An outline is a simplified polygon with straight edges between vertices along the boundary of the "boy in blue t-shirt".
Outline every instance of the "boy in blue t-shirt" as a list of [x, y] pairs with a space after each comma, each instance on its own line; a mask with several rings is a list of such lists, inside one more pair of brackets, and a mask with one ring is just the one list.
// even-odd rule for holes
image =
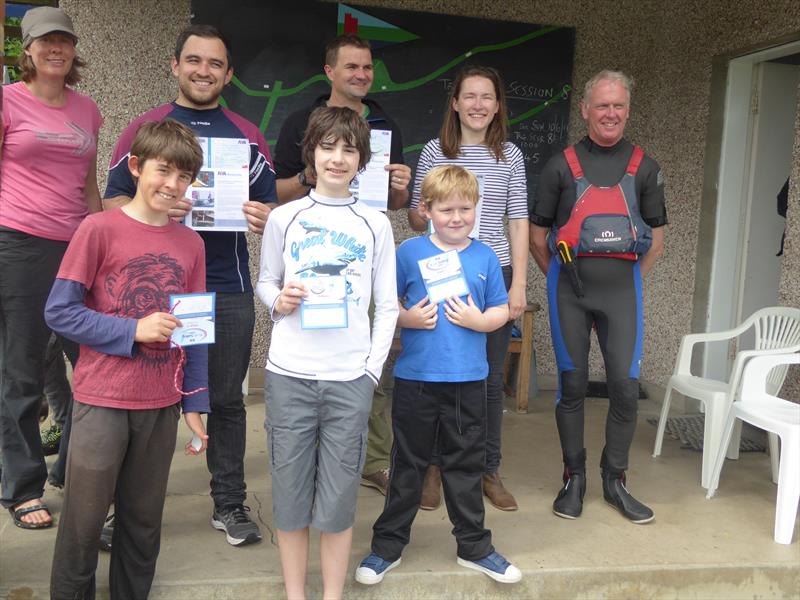
[[[509, 584], [520, 580], [521, 572], [493, 549], [490, 531], [485, 528], [481, 481], [485, 463], [487, 354], [486, 334], [508, 322], [508, 299], [499, 262], [491, 248], [469, 237], [475, 222], [479, 190], [476, 178], [462, 167], [450, 165], [432, 169], [422, 182], [420, 209], [433, 225], [434, 233], [405, 241], [397, 250], [397, 289], [399, 298], [402, 351], [396, 363], [392, 415], [394, 441], [389, 487], [383, 512], [373, 526], [372, 551], [356, 569], [355, 580], [366, 585], [380, 583], [386, 572], [399, 564], [403, 548], [409, 543], [411, 526], [420, 505], [423, 478], [436, 442], [441, 453], [444, 496], [457, 542], [457, 564], [480, 571], [497, 581]], [[470, 293], [447, 298], [439, 303], [429, 302], [429, 295], [436, 297], [443, 284], [457, 290], [460, 276]], [[447, 262], [449, 277], [436, 278], [430, 275]], [[461, 271], [454, 267], [456, 252]], [[429, 274], [427, 286], [421, 268]]]

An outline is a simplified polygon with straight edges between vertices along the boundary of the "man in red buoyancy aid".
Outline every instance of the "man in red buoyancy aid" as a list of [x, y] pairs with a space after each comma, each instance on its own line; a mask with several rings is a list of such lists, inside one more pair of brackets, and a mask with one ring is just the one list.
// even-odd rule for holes
[[606, 441], [600, 461], [604, 499], [634, 523], [646, 523], [654, 519], [653, 511], [628, 493], [625, 482], [629, 451], [636, 425], [643, 332], [642, 280], [663, 251], [663, 226], [667, 224], [662, 175], [657, 163], [623, 137], [630, 108], [631, 80], [622, 72], [602, 71], [586, 83], [581, 109], [589, 135], [553, 158], [543, 167], [536, 196], [530, 211], [532, 256], [546, 275], [550, 321], [559, 379], [556, 419], [563, 455], [565, 481], [553, 504], [554, 514], [569, 519], [580, 517], [586, 485], [586, 451], [584, 445], [584, 402], [588, 380], [588, 358], [591, 329], [595, 328], [605, 364], [610, 403], [606, 424]]

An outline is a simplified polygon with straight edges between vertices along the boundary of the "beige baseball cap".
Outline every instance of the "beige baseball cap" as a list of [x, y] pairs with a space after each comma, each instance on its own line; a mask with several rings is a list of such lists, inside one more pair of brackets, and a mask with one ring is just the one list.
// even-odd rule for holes
[[27, 48], [34, 39], [55, 32], [62, 32], [68, 34], [77, 42], [78, 38], [75, 33], [73, 24], [71, 18], [62, 10], [58, 8], [49, 6], [41, 6], [27, 11], [23, 17], [21, 26], [23, 41], [23, 47]]

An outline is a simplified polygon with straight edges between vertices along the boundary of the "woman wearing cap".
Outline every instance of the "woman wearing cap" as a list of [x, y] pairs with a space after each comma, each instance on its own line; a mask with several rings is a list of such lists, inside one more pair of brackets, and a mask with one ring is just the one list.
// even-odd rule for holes
[[[2, 170], [0, 174], [0, 373], [0, 449], [3, 463], [0, 503], [11, 511], [15, 525], [29, 530], [50, 527], [53, 519], [42, 498], [47, 474], [38, 427], [38, 411], [43, 389], [44, 357], [50, 333], [44, 321], [44, 305], [68, 243], [81, 220], [89, 213], [102, 210], [96, 177], [96, 145], [102, 118], [95, 102], [69, 88], [80, 80], [78, 68], [85, 65], [76, 55], [77, 40], [71, 19], [61, 10], [53, 7], [40, 7], [29, 10], [22, 19], [23, 51], [19, 61], [22, 82], [4, 86], [2, 102]], [[77, 347], [65, 340], [64, 348], [72, 361], [77, 358]]]

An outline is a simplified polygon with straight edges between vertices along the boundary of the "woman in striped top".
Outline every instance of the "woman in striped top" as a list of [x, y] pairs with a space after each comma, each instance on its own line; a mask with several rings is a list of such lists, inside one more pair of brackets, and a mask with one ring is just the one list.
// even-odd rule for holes
[[[509, 343], [513, 319], [521, 315], [526, 305], [526, 285], [528, 250], [527, 186], [523, 153], [507, 139], [508, 120], [503, 81], [497, 71], [491, 67], [467, 66], [455, 77], [446, 106], [446, 112], [439, 138], [429, 141], [421, 152], [417, 166], [409, 219], [412, 228], [420, 232], [427, 228], [427, 222], [418, 210], [421, 183], [428, 171], [440, 165], [453, 164], [465, 167], [478, 178], [481, 194], [475, 228], [472, 235], [492, 248], [500, 261], [509, 297], [510, 322], [487, 336], [487, 357], [489, 364], [489, 375], [487, 381], [487, 441], [486, 470], [483, 480], [484, 493], [493, 505], [502, 510], [516, 510], [518, 506], [512, 494], [505, 489], [499, 475], [503, 398], [503, 366]], [[439, 474], [436, 465], [438, 457], [434, 457], [433, 463], [428, 470], [421, 508], [430, 510], [439, 505]], [[504, 217], [508, 218], [510, 244], [505, 234]]]

